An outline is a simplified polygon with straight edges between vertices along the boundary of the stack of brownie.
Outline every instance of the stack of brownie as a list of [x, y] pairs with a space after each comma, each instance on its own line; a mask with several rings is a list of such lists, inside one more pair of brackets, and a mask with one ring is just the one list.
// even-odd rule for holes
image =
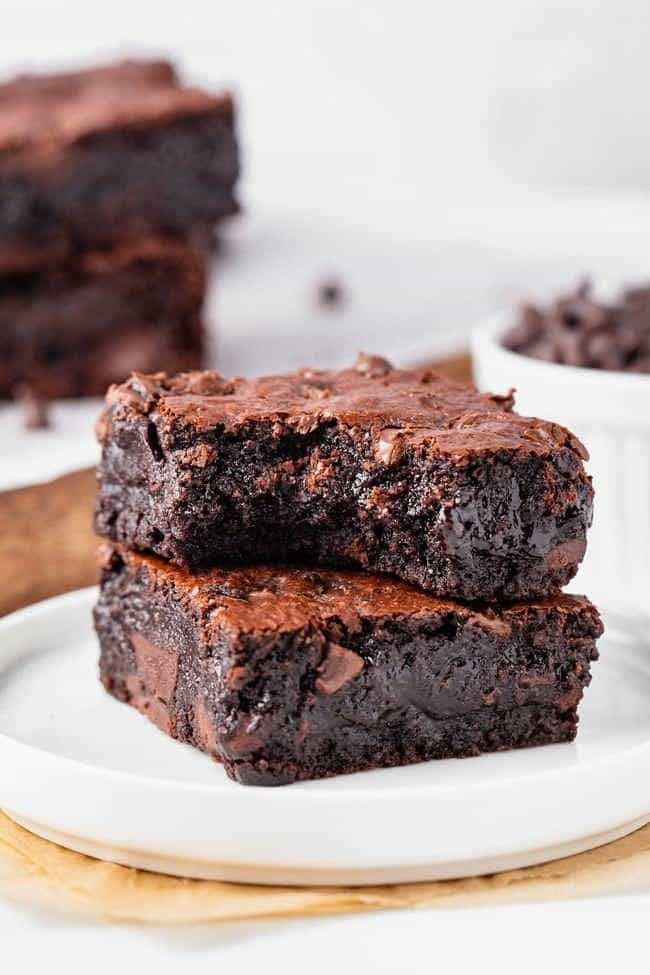
[[381, 358], [362, 356], [354, 368], [338, 372], [307, 370], [285, 376], [228, 380], [213, 372], [137, 375], [110, 390], [98, 433], [103, 447], [96, 512], [96, 530], [109, 540], [102, 547], [101, 593], [94, 617], [101, 645], [100, 672], [107, 691], [143, 712], [164, 731], [213, 755], [232, 778], [244, 784], [275, 785], [362, 770], [574, 739], [578, 710], [602, 628], [597, 611], [585, 597], [561, 594], [582, 558], [592, 511], [592, 486], [584, 469], [585, 449], [564, 427], [514, 414], [512, 397], [483, 394], [424, 369], [396, 370]]
[[204, 256], [215, 222], [237, 210], [234, 194], [238, 163], [231, 98], [181, 86], [169, 63], [127, 62], [66, 74], [23, 76], [0, 86], [0, 397], [10, 396], [18, 385], [27, 385], [43, 396], [103, 395], [108, 383], [124, 379], [131, 369], [176, 371], [197, 368], [202, 362], [202, 306], [205, 288]]

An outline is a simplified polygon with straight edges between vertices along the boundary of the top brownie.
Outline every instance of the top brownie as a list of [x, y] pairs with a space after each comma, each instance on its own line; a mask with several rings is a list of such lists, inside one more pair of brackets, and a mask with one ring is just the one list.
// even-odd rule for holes
[[97, 433], [103, 446], [96, 511], [97, 531], [132, 548], [151, 552], [190, 568], [226, 562], [247, 563], [292, 559], [390, 573], [443, 597], [490, 601], [531, 598], [555, 592], [573, 576], [583, 556], [592, 510], [592, 486], [582, 465], [587, 453], [574, 436], [558, 425], [512, 413], [513, 397], [483, 394], [424, 369], [395, 370], [382, 358], [362, 356], [354, 368], [338, 372], [307, 370], [284, 376], [228, 380], [214, 372], [138, 375], [110, 389]]
[[127, 62], [66, 74], [23, 76], [0, 86], [0, 271], [12, 272], [62, 260], [77, 250], [102, 248], [144, 234], [168, 233], [185, 236], [236, 210], [234, 187], [238, 172], [232, 98], [227, 94], [216, 96], [179, 84], [171, 65], [164, 62]]

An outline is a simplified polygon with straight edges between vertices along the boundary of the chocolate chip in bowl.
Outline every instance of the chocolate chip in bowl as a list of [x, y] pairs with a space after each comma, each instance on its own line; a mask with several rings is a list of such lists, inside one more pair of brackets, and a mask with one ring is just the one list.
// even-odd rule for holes
[[550, 362], [588, 368], [645, 373], [650, 373], [650, 284], [625, 288], [614, 301], [600, 300], [591, 282], [587, 279], [579, 283], [573, 290], [544, 306], [529, 304], [522, 305], [517, 323], [502, 337], [503, 345], [512, 351]]

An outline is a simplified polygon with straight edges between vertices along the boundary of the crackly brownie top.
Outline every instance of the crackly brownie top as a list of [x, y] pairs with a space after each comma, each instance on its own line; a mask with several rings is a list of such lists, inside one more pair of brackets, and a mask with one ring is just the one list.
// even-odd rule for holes
[[554, 363], [590, 368], [641, 373], [650, 373], [650, 286], [641, 286], [625, 289], [615, 300], [607, 301], [599, 300], [588, 280], [580, 284], [570, 293], [559, 298], [546, 307], [523, 305], [517, 323], [502, 339], [503, 345], [512, 351]]
[[100, 568], [108, 571], [126, 563], [132, 571], [143, 572], [148, 586], [183, 603], [187, 611], [201, 618], [209, 634], [224, 629], [249, 634], [294, 631], [338, 622], [348, 632], [358, 632], [363, 620], [399, 619], [441, 617], [452, 614], [461, 625], [467, 624], [497, 636], [508, 637], [514, 629], [526, 625], [543, 625], [552, 615], [554, 624], [563, 632], [568, 625], [567, 635], [596, 638], [602, 630], [599, 614], [586, 597], [562, 594], [542, 599], [494, 607], [471, 606], [435, 597], [399, 580], [367, 573], [321, 568], [315, 569], [291, 566], [264, 566], [215, 568], [191, 573], [156, 557], [132, 552], [117, 544], [105, 543], [98, 550]]
[[199, 437], [215, 429], [236, 434], [248, 434], [258, 423], [268, 423], [277, 438], [286, 433], [306, 434], [332, 421], [354, 439], [370, 442], [378, 462], [395, 463], [407, 449], [449, 454], [459, 461], [477, 452], [516, 451], [523, 454], [549, 455], [565, 447], [584, 460], [588, 455], [581, 443], [563, 427], [549, 422], [522, 417], [512, 412], [513, 394], [499, 395], [477, 392], [474, 387], [453, 381], [426, 368], [399, 370], [377, 356], [361, 355], [353, 368], [339, 371], [302, 370], [291, 374], [250, 379], [226, 379], [214, 371], [199, 371], [172, 376], [162, 373], [151, 375], [134, 374], [125, 382], [108, 390], [106, 409], [97, 428], [100, 441], [110, 439], [112, 426], [139, 414], [148, 416], [159, 427], [172, 432], [189, 429]]
[[75, 72], [45, 75], [24, 75], [0, 86], [0, 156], [10, 159], [26, 157], [34, 161], [49, 157], [64, 146], [79, 142], [87, 136], [113, 128], [136, 127], [141, 124], [164, 123], [179, 116], [200, 114], [214, 110], [219, 110], [229, 122], [232, 118], [232, 101], [229, 95], [214, 96], [197, 89], [180, 86], [171, 64], [159, 61], [126, 61], [121, 63]]

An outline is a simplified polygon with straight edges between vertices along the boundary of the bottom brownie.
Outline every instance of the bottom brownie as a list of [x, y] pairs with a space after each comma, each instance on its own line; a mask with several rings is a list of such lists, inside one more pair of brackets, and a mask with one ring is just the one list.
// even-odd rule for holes
[[357, 573], [277, 567], [218, 569], [192, 574], [153, 558], [106, 546], [102, 551], [101, 593], [94, 618], [101, 645], [100, 674], [109, 693], [141, 710], [165, 733], [204, 750], [223, 763], [230, 778], [249, 785], [277, 785], [368, 769], [572, 740], [577, 731], [577, 708], [597, 655], [595, 641], [603, 629], [596, 609], [583, 596], [562, 596], [498, 609], [474, 608], [430, 596], [392, 579]]
[[202, 308], [205, 287], [203, 261], [188, 244], [163, 238], [148, 238], [107, 251], [85, 254], [57, 268], [0, 277], [0, 396], [9, 396], [23, 383], [47, 398], [104, 394], [109, 384], [123, 379], [133, 370], [186, 370], [199, 367], [202, 357]]

